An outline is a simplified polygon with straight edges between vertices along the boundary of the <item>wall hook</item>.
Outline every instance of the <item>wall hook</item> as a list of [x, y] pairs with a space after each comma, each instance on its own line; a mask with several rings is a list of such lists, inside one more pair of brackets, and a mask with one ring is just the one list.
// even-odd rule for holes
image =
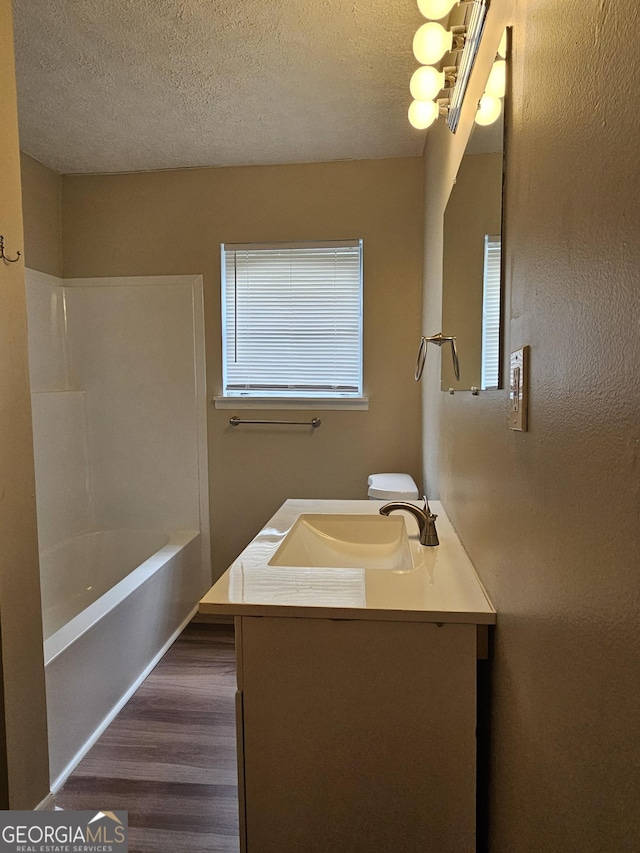
[[18, 261], [21, 255], [21, 251], [17, 251], [17, 256], [13, 259], [9, 258], [5, 253], [4, 244], [4, 239], [3, 235], [0, 235], [0, 257], [6, 262], [10, 263], [14, 263]]

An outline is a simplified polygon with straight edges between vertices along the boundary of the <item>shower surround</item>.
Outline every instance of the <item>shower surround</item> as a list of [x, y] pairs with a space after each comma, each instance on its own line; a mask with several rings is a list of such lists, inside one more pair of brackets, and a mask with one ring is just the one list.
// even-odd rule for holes
[[195, 611], [198, 600], [211, 583], [208, 494], [202, 284], [201, 276], [180, 276], [66, 279], [26, 270], [31, 379], [51, 775], [52, 790], [56, 790], [144, 678]]

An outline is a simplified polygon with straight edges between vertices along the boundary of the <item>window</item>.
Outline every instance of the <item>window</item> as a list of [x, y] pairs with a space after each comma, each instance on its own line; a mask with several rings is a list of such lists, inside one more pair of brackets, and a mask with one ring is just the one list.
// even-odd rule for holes
[[362, 396], [362, 240], [326, 242], [279, 244], [222, 244], [223, 384], [223, 397], [358, 398]]
[[486, 235], [484, 249], [483, 306], [482, 329], [482, 354], [481, 385], [482, 389], [497, 389], [499, 378], [500, 303], [501, 289], [501, 236]]

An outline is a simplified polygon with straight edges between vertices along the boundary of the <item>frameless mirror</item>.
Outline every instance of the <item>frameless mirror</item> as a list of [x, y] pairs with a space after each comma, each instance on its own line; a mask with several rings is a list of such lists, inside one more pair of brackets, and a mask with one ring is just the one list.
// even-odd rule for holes
[[441, 389], [465, 390], [473, 388], [488, 389], [501, 387], [500, 359], [502, 282], [501, 268], [504, 121], [504, 108], [499, 119], [489, 126], [475, 125], [465, 151], [446, 209], [444, 219], [443, 290], [443, 331], [456, 337], [460, 369], [460, 381], [455, 380], [451, 359], [442, 355]]

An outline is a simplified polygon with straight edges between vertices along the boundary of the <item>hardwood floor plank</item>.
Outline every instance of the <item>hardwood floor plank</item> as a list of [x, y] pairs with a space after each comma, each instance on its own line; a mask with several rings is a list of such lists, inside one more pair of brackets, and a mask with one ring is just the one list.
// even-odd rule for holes
[[72, 809], [123, 809], [129, 812], [130, 853], [235, 853], [239, 850], [235, 729], [235, 661], [233, 629], [190, 624], [74, 772], [55, 799], [57, 807]]
[[183, 783], [232, 786], [236, 784], [237, 772], [235, 758], [228, 758], [222, 761], [212, 756], [210, 761], [215, 763], [215, 769], [205, 766], [198, 766], [193, 763], [180, 764], [176, 761], [146, 761], [143, 769], [140, 761], [106, 760], [89, 764], [77, 778], [82, 779], [90, 779], [96, 776], [100, 778], [107, 776], [115, 777], [124, 781], [146, 781], [151, 770], [155, 779], [162, 782], [171, 781]]
[[171, 851], [189, 853], [239, 853], [239, 843], [237, 839], [213, 833], [206, 835], [186, 832], [176, 833], [170, 831], [152, 830], [134, 830], [130, 831], [129, 853], [162, 853], [162, 851]]

